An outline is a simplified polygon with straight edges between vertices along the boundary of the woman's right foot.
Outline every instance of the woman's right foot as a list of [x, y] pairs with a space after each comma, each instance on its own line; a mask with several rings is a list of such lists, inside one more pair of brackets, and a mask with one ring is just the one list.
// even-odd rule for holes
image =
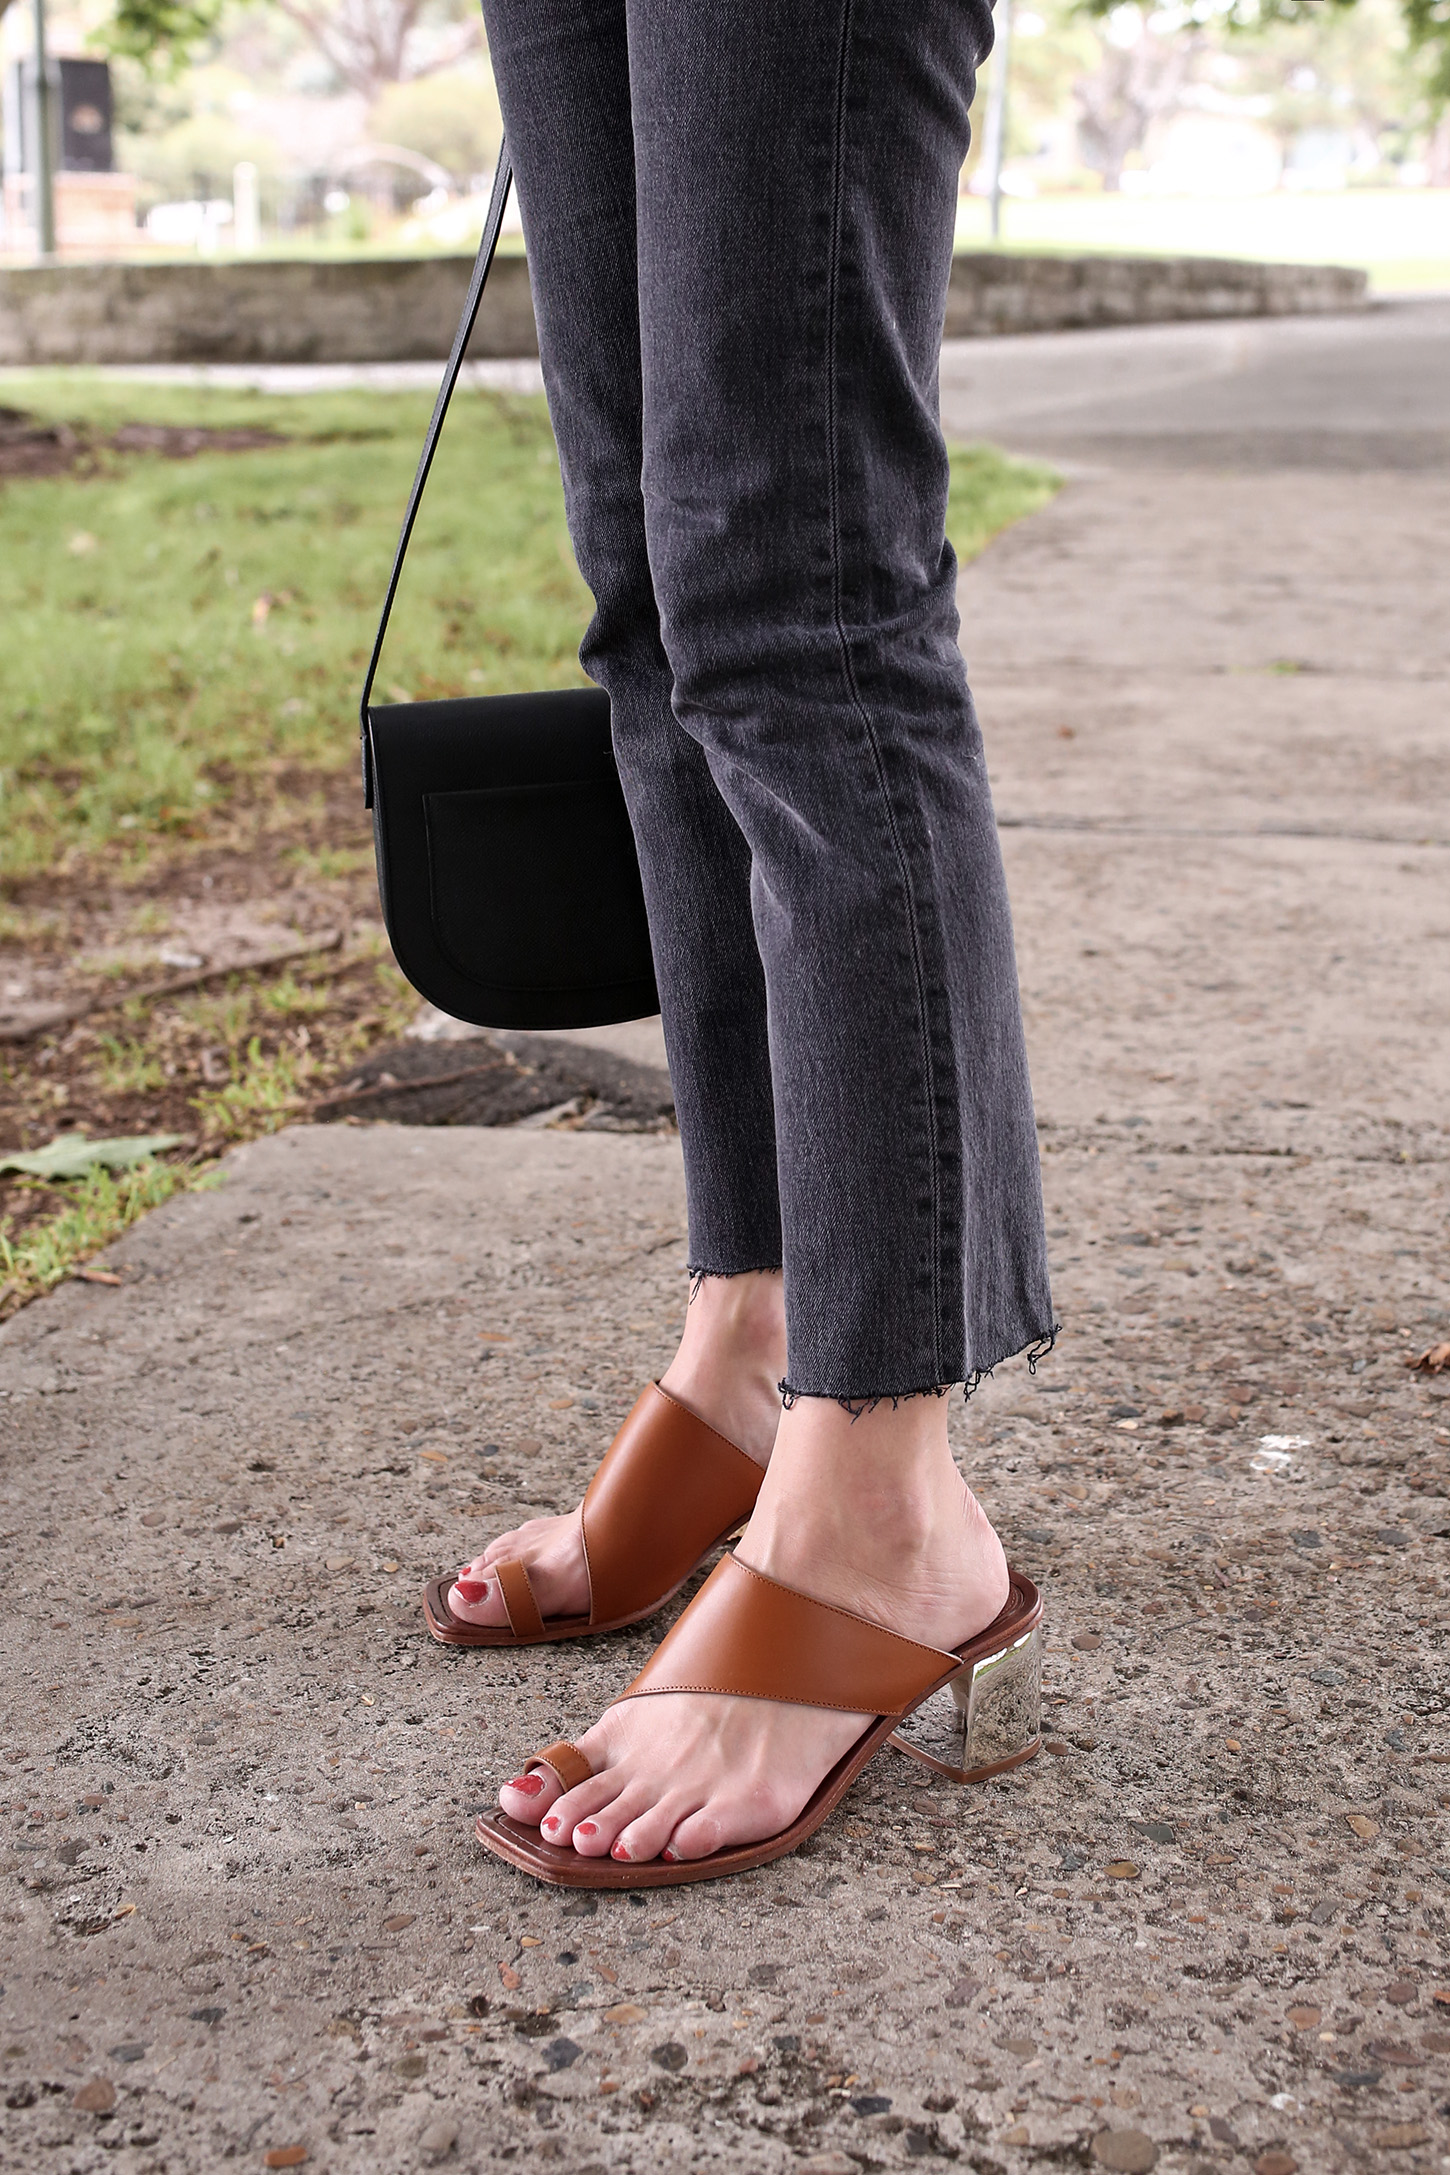
[[[928, 1397], [879, 1404], [854, 1419], [831, 1400], [799, 1398], [782, 1421], [777, 1451], [735, 1560], [790, 1589], [939, 1652], [942, 1661], [995, 1623], [1012, 1590], [1001, 1542], [955, 1466], [948, 1442], [946, 1401]], [[690, 1860], [776, 1835], [798, 1816], [824, 1778], [873, 1721], [871, 1713], [846, 1711], [849, 1678], [839, 1685], [842, 1707], [811, 1706], [713, 1691], [679, 1690], [619, 1701], [577, 1743], [592, 1773], [566, 1791], [558, 1774], [537, 1766], [505, 1783], [498, 1799], [505, 1814], [585, 1858]]]
[[[749, 1272], [740, 1276], [702, 1278], [689, 1304], [680, 1346], [659, 1384], [672, 1398], [765, 1468], [769, 1461], [781, 1411], [778, 1385], [786, 1369], [783, 1287], [779, 1272]], [[511, 1559], [523, 1561], [541, 1614], [547, 1619], [586, 1616], [591, 1605], [579, 1507], [566, 1515], [534, 1519], [493, 1539], [478, 1556], [463, 1566], [447, 1597], [450, 1612], [461, 1621], [480, 1626], [507, 1626], [509, 1619], [493, 1564]]]

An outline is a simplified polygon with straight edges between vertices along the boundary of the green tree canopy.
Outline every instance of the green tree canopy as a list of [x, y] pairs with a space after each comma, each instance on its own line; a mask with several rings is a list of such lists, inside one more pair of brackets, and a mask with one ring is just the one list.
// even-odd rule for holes
[[[321, 53], [337, 81], [371, 101], [388, 85], [443, 71], [482, 46], [482, 25], [472, 0], [267, 0]], [[114, 13], [100, 40], [112, 51], [138, 61], [152, 75], [174, 73], [216, 38], [227, 0], [115, 0]]]
[[103, 36], [109, 50], [136, 60], [152, 74], [170, 74], [184, 67], [193, 54], [210, 40], [216, 30], [225, 0], [117, 0], [115, 13]]
[[[331, 6], [327, 0], [272, 0], [325, 54], [342, 79], [372, 98], [389, 82], [404, 81], [447, 64], [448, 55], [432, 54], [426, 66], [412, 65], [406, 47], [424, 12], [427, 0], [362, 0], [360, 5]], [[214, 35], [227, 0], [118, 0], [105, 39], [112, 50], [131, 56], [156, 73], [173, 71]], [[1187, 35], [1219, 24], [1248, 35], [1278, 24], [1312, 22], [1330, 12], [1347, 13], [1359, 0], [1178, 0], [1155, 11], [1155, 28], [1180, 30]], [[1450, 105], [1450, 0], [1398, 0], [1412, 50], [1426, 57], [1425, 93], [1434, 113]], [[1109, 17], [1122, 0], [1077, 0], [1079, 11], [1088, 17]], [[468, 23], [461, 25], [456, 58], [479, 41], [471, 8]]]
[[[1219, 24], [1247, 35], [1280, 24], [1313, 22], [1328, 13], [1349, 13], [1359, 0], [1182, 0], [1182, 4], [1159, 10], [1161, 17], [1172, 19], [1185, 30]], [[1450, 100], [1450, 0], [1398, 0], [1412, 50], [1426, 55], [1430, 63], [1425, 88], [1436, 111], [1442, 110]], [[1078, 0], [1082, 13], [1097, 17], [1110, 16], [1122, 0]]]

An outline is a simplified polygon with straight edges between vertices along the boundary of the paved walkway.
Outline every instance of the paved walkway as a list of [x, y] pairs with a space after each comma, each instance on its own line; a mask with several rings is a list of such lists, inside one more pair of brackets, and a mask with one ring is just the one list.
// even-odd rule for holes
[[70, 1285], [0, 1330], [7, 1578], [7, 1936], [0, 2010], [8, 2162], [123, 2175], [302, 2163], [321, 2169], [851, 2170], [938, 2164], [1205, 2171], [1438, 2170], [1448, 2163], [1450, 1740], [1444, 1732], [1450, 1389], [1403, 1364], [1450, 1329], [1445, 752], [1450, 474], [1426, 453], [1450, 422], [1450, 329], [1426, 308], [1313, 331], [1250, 328], [1247, 368], [1145, 385], [1177, 332], [954, 349], [944, 367], [952, 430], [1052, 452], [1071, 474], [1054, 506], [1001, 540], [963, 579], [965, 640], [988, 727], [1016, 904], [1064, 1338], [1035, 1381], [1009, 1367], [953, 1422], [963, 1458], [1051, 1610], [1047, 1754], [1018, 1775], [961, 1798], [883, 1755], [807, 1853], [736, 1883], [588, 1906], [513, 1879], [470, 1845], [469, 1814], [528, 1746], [582, 1725], [648, 1650], [646, 1633], [501, 1662], [441, 1653], [418, 1635], [416, 1586], [506, 1516], [567, 1503], [678, 1322], [684, 1252], [678, 1153], [667, 1138], [564, 1134], [302, 1128], [234, 1156], [224, 1187], [161, 1210], [115, 1250], [122, 1288]]

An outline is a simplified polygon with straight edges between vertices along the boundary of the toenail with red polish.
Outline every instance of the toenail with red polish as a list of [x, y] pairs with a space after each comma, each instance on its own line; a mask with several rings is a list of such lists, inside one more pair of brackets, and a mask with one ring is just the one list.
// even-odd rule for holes
[[488, 1584], [460, 1578], [456, 1583], [458, 1592], [466, 1605], [476, 1605], [487, 1596], [489, 1589]]
[[631, 1854], [621, 1839], [612, 1847], [611, 1856], [617, 1860], [629, 1862]]
[[544, 1778], [533, 1774], [526, 1774], [511, 1780], [504, 1786], [531, 1798], [541, 1793], [544, 1787]]
[[586, 1836], [592, 1836], [597, 1830], [596, 1822], [590, 1821], [585, 1821], [578, 1824], [576, 1833]]
[[676, 1853], [667, 1846], [661, 1853], [662, 1862], [673, 1863], [679, 1862]]
[[557, 1830], [561, 1824], [558, 1816], [550, 1814], [543, 1820], [542, 1825], [547, 1830]]

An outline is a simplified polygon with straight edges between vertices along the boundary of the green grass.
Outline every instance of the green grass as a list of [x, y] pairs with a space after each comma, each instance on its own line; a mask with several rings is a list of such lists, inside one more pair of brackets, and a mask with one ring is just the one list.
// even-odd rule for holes
[[1060, 487], [1062, 478], [1045, 465], [1009, 459], [988, 446], [951, 447], [951, 478], [946, 525], [949, 538], [960, 561], [966, 562], [978, 555], [998, 532], [1048, 503]]
[[[134, 869], [170, 841], [217, 835], [231, 802], [272, 797], [285, 774], [347, 770], [356, 762], [356, 701], [399, 519], [430, 404], [423, 395], [358, 392], [293, 397], [141, 385], [57, 372], [6, 379], [7, 404], [104, 432], [124, 421], [264, 427], [287, 434], [277, 448], [183, 459], [105, 455], [98, 474], [6, 484], [0, 498], [0, 876], [11, 880], [77, 857]], [[591, 605], [568, 545], [556, 457], [542, 399], [471, 392], [458, 396], [427, 498], [380, 681], [385, 695], [421, 698], [579, 683], [576, 646]], [[950, 530], [963, 559], [1052, 494], [1056, 478], [982, 448], [955, 456]]]
[[[146, 455], [115, 458], [103, 474], [12, 484], [0, 492], [0, 613], [8, 632], [0, 659], [0, 870], [12, 877], [52, 863], [63, 851], [129, 847], [205, 828], [241, 781], [292, 768], [333, 770], [355, 762], [355, 708], [371, 632], [429, 404], [424, 396], [371, 394], [293, 398], [63, 383], [52, 377], [7, 384], [11, 405], [104, 427], [123, 418], [280, 428], [291, 442], [273, 449], [176, 461]], [[567, 683], [580, 678], [574, 652], [589, 603], [564, 539], [559, 476], [541, 401], [496, 395], [460, 396], [415, 547], [382, 684], [417, 697]]]
[[141, 1093], [160, 1089], [164, 1079], [164, 1070], [161, 1061], [136, 1042], [103, 1033], [99, 1038], [102, 1055], [97, 1068], [103, 1089], [112, 1093]]
[[[275, 1130], [304, 1111], [310, 1096], [334, 1084], [375, 1043], [397, 1040], [416, 1011], [417, 997], [380, 947], [344, 979], [309, 982], [306, 967], [236, 975], [225, 988], [149, 1002], [135, 997], [124, 1008], [129, 1034], [90, 1033], [88, 1047], [77, 1052], [67, 1036], [58, 1052], [53, 1037], [41, 1054], [60, 1067], [69, 1056], [74, 1091], [65, 1106], [68, 1116], [81, 1100], [90, 1117], [78, 1127], [93, 1139], [112, 1139], [165, 1114], [187, 1143], [178, 1157], [111, 1177], [102, 1169], [72, 1181], [10, 1180], [0, 1221], [0, 1321], [53, 1286], [147, 1210], [180, 1190], [213, 1183], [214, 1158], [230, 1145]], [[55, 1115], [23, 1094], [0, 1121], [0, 1133], [53, 1128]], [[49, 1080], [52, 1068], [27, 1064], [28, 1053], [0, 1061], [0, 1092], [27, 1073], [32, 1082]], [[224, 1060], [216, 1087], [197, 1084], [200, 1053]], [[105, 1107], [106, 1098], [126, 1097], [120, 1113]], [[136, 1113], [137, 1097], [149, 1098], [151, 1109]], [[345, 987], [351, 1006], [338, 1002]]]
[[216, 1182], [215, 1175], [185, 1164], [150, 1162], [116, 1176], [100, 1169], [67, 1187], [44, 1189], [64, 1201], [57, 1213], [27, 1229], [13, 1244], [6, 1228], [0, 1228], [0, 1318], [58, 1284], [92, 1254], [115, 1240], [140, 1216], [181, 1189]]

